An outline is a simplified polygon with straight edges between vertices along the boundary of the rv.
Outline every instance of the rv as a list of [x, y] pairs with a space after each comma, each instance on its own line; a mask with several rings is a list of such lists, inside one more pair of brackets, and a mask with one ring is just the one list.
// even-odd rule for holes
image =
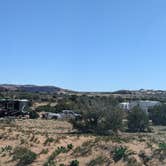
[[0, 117], [11, 116], [15, 116], [22, 115], [26, 114], [29, 106], [29, 101], [24, 99], [25, 100], [21, 99], [0, 99]]

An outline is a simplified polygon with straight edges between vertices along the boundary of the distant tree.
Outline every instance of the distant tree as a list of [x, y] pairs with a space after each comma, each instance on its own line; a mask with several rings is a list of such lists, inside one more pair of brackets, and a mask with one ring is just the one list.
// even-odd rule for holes
[[113, 108], [111, 109], [112, 108], [108, 109], [108, 110], [104, 112], [103, 117], [100, 119], [99, 120], [97, 125], [98, 133], [104, 134], [108, 132], [109, 131], [115, 132], [116, 133], [117, 131], [122, 129], [123, 127], [122, 121], [123, 119], [123, 114], [122, 110], [121, 110], [118, 108]]
[[154, 125], [166, 125], [166, 104], [161, 104], [163, 105], [156, 106], [149, 110], [149, 114], [150, 118], [152, 121]]
[[106, 100], [101, 100], [101, 98], [84, 98], [82, 102], [80, 103], [80, 107], [81, 111], [80, 111], [82, 115], [82, 119], [76, 121], [74, 120], [72, 121], [73, 127], [77, 129], [82, 132], [89, 132], [99, 134], [106, 134], [110, 131], [116, 132], [121, 129], [122, 125], [123, 113], [119, 108], [116, 108], [111, 105], [111, 103], [104, 101]]
[[148, 130], [149, 124], [149, 119], [147, 114], [138, 107], [136, 107], [132, 109], [129, 113], [127, 118], [128, 120], [128, 127], [129, 131], [136, 132], [144, 132], [147, 128]]

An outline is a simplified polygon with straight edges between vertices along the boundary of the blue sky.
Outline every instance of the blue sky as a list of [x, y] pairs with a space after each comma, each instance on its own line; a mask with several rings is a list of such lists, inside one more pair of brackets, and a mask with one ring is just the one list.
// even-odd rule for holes
[[139, 0], [135, 1], [131, 0], [55, 0], [0, 0], [0, 83], [32, 84], [47, 85], [53, 85], [75, 90], [86, 91], [111, 91], [121, 89], [166, 89], [166, 79], [165, 75], [166, 67], [166, 0]]

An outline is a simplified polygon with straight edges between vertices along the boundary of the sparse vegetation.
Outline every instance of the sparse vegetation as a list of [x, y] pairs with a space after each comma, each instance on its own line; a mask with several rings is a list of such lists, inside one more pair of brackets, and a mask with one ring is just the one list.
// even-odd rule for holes
[[[27, 158], [21, 157], [26, 160], [29, 160], [24, 163], [33, 162], [29, 165], [36, 165], [40, 163], [41, 165], [50, 166], [60, 165], [64, 166], [69, 165], [76, 165], [79, 161], [79, 165], [115, 165], [119, 164], [131, 166], [152, 165], [157, 164], [162, 166], [165, 161], [166, 154], [165, 150], [166, 134], [166, 130], [165, 126], [151, 126], [154, 132], [139, 133], [127, 132], [124, 130], [118, 130], [128, 123], [126, 119], [122, 127], [121, 116], [119, 121], [118, 116], [122, 114], [122, 119], [127, 117], [127, 113], [123, 114], [115, 105], [108, 106], [110, 101], [106, 102], [107, 99], [99, 97], [83, 97], [83, 99], [74, 96], [70, 97], [66, 97], [65, 102], [69, 102], [71, 106], [73, 101], [73, 107], [78, 108], [77, 111], [83, 115], [86, 115], [91, 121], [86, 123], [92, 126], [87, 128], [86, 132], [76, 132], [81, 130], [75, 130], [69, 122], [57, 120], [31, 119], [1, 120], [0, 127], [0, 138], [0, 144], [5, 146], [0, 147], [0, 165], [15, 165], [20, 163], [20, 158], [11, 161], [14, 155], [15, 146], [19, 145], [30, 151]], [[85, 124], [84, 117], [74, 122]], [[147, 127], [143, 130], [147, 132]], [[98, 102], [95, 106], [92, 104]], [[82, 111], [88, 111], [84, 114]], [[134, 131], [143, 131], [140, 129]], [[104, 112], [108, 110], [108, 114]], [[97, 122], [95, 125], [95, 121], [97, 118]], [[113, 126], [116, 126], [114, 131]], [[79, 103], [80, 101], [85, 103]], [[89, 112], [93, 110], [93, 113]], [[34, 153], [36, 157], [33, 157]], [[54, 107], [52, 104], [49, 104]]]
[[73, 144], [68, 144], [67, 147], [68, 151], [69, 150], [73, 149]]
[[70, 162], [70, 166], [79, 166], [79, 161], [78, 160], [74, 160]]
[[51, 166], [49, 165], [54, 166], [56, 162], [54, 160], [58, 155], [62, 153], [66, 153], [70, 151], [71, 150], [71, 146], [68, 145], [67, 148], [62, 146], [57, 148], [54, 152], [53, 150], [53, 153], [49, 156], [47, 160], [44, 164], [44, 166]]
[[48, 154], [48, 149], [42, 149], [42, 151], [38, 154], [42, 155], [40, 154]]
[[106, 157], [102, 156], [100, 156], [96, 157], [96, 158], [91, 160], [87, 165], [88, 166], [94, 166], [98, 165], [99, 166], [99, 165], [108, 164], [106, 165], [110, 164], [110, 160]]
[[45, 140], [44, 145], [44, 146], [49, 145], [47, 144], [51, 143], [55, 141], [55, 139], [51, 137], [49, 137]]
[[147, 114], [138, 107], [136, 107], [132, 109], [128, 115], [128, 127], [129, 131], [134, 132], [144, 132], [145, 130], [149, 128], [149, 119]]
[[145, 165], [147, 165], [147, 163], [151, 160], [151, 156], [146, 154], [147, 153], [143, 150], [142, 149], [139, 153], [139, 156], [142, 160]]
[[95, 147], [93, 146], [98, 145], [93, 141], [88, 141], [84, 142], [81, 146], [75, 148], [73, 152], [73, 155], [78, 156], [86, 156], [91, 153], [92, 149], [92, 147]]
[[[155, 162], [159, 165], [164, 165], [166, 152], [165, 153], [166, 131], [165, 126], [153, 126], [154, 133], [129, 133], [122, 131], [117, 134], [116, 133], [109, 135], [102, 135], [87, 133], [75, 133], [70, 123], [64, 121], [60, 121], [35, 119], [16, 119], [14, 123], [8, 123], [4, 122], [0, 123], [0, 133], [4, 133], [0, 135], [0, 143], [3, 145], [0, 149], [0, 165], [4, 165], [7, 166], [19, 164], [22, 160], [26, 163], [30, 161], [32, 165], [36, 165], [39, 163], [46, 166], [65, 165], [70, 165], [73, 161], [78, 160], [80, 165], [86, 165], [90, 164], [101, 163], [100, 165], [115, 165], [120, 163], [124, 166], [128, 165], [129, 166], [154, 165]], [[28, 157], [20, 157], [20, 159], [14, 160], [10, 160], [14, 157], [14, 152], [18, 145], [20, 145], [19, 147], [25, 148], [28, 152]], [[23, 156], [27, 156], [24, 151], [22, 152]], [[32, 153], [36, 153], [34, 158]], [[84, 160], [85, 157], [88, 160]]]
[[30, 110], [29, 113], [29, 118], [31, 119], [35, 119], [39, 118], [39, 114], [35, 111]]
[[116, 146], [115, 148], [114, 146], [113, 155], [113, 159], [116, 163], [117, 162], [126, 156], [126, 154], [127, 148], [125, 147], [120, 146]]
[[150, 115], [150, 119], [152, 119], [153, 124], [156, 125], [166, 125], [166, 104], [161, 104], [163, 105], [155, 106], [155, 107], [150, 109], [149, 111]]
[[166, 143], [162, 142], [164, 143], [160, 143], [159, 145], [159, 149], [165, 151], [166, 153]]
[[18, 161], [17, 166], [25, 166], [30, 164], [36, 159], [37, 155], [35, 153], [28, 149], [24, 147], [16, 147], [13, 152], [13, 160], [16, 161], [14, 160]]
[[85, 103], [83, 107], [80, 109], [84, 109], [82, 111], [82, 119], [76, 121], [72, 121], [72, 123], [74, 127], [75, 128], [82, 132], [87, 132], [99, 134], [108, 134], [111, 132], [116, 132], [122, 128], [123, 112], [118, 108], [114, 107], [108, 103], [107, 102], [109, 101], [105, 100], [103, 102], [103, 100], [96, 98], [97, 99], [93, 99], [86, 101], [86, 100], [84, 101]]
[[1, 152], [3, 153], [4, 152], [11, 152], [13, 148], [11, 147], [13, 146], [8, 145], [6, 146], [1, 148]]

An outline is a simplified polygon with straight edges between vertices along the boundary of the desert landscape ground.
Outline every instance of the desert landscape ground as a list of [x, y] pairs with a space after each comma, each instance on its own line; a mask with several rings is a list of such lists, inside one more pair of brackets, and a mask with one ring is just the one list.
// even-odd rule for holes
[[51, 166], [56, 165], [60, 166], [77, 165], [78, 163], [82, 166], [86, 165], [89, 166], [96, 166], [94, 165], [103, 166], [107, 166], [111, 165], [120, 166], [141, 166], [145, 165], [150, 166], [162, 166], [166, 165], [166, 147], [164, 143], [166, 142], [166, 127], [153, 127], [153, 133], [131, 133], [121, 132], [118, 136], [114, 135], [110, 136], [98, 136], [91, 134], [79, 134], [73, 129], [71, 124], [65, 121], [53, 120], [45, 120], [37, 119], [33, 120], [27, 119], [21, 119], [13, 120], [1, 119], [0, 128], [0, 165], [3, 166], [26, 165], [26, 161], [20, 161], [29, 158], [25, 155], [27, 157], [17, 158], [16, 155], [18, 148], [24, 148], [23, 152], [27, 153], [26, 150], [29, 150], [36, 155], [35, 156], [32, 161], [31, 166]]

